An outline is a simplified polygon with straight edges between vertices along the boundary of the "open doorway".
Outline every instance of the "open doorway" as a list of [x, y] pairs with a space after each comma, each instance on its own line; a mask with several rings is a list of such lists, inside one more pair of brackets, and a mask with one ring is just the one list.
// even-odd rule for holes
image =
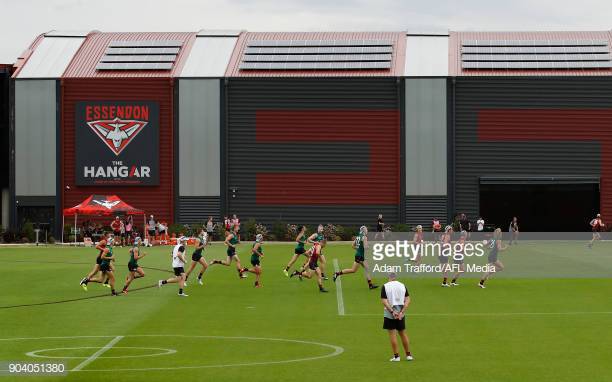
[[507, 232], [512, 217], [517, 216], [519, 220], [520, 231], [541, 232], [579, 232], [589, 230], [589, 223], [593, 216], [599, 212], [600, 198], [599, 183], [535, 183], [480, 184], [480, 212], [487, 222], [495, 225]]

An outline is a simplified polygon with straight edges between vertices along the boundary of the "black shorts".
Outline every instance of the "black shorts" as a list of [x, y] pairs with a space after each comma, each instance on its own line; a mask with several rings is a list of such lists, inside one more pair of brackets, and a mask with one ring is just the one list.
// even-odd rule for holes
[[453, 264], [464, 264], [464, 259], [458, 260], [459, 259], [454, 259], [453, 262]]
[[235, 251], [236, 251], [235, 247], [228, 247], [227, 252], [227, 256], [232, 257], [235, 255]]
[[195, 253], [195, 251], [192, 255], [192, 261], [198, 262], [202, 257], [202, 254], [200, 253]]
[[295, 248], [294, 253], [294, 254], [299, 255], [301, 255], [305, 253], [306, 252], [305, 248], [301, 247], [303, 248]]
[[443, 264], [447, 264], [449, 262], [449, 258], [450, 256], [439, 255], [438, 258], [440, 263]]
[[160, 229], [159, 234], [162, 235], [166, 234], [166, 230], [161, 230]]
[[383, 227], [379, 225], [377, 227], [377, 232], [383, 232]]
[[111, 272], [112, 272], [112, 270], [110, 266], [110, 263], [105, 263], [107, 264], [100, 264], [100, 271], [104, 273]]
[[260, 259], [251, 259], [251, 261], [250, 261], [253, 266], [260, 266], [261, 262], [260, 264]]
[[128, 268], [129, 272], [136, 272], [139, 267], [139, 265], [137, 264], [135, 265], [128, 263]]
[[498, 260], [498, 256], [496, 255], [489, 255], [488, 258], [488, 263], [491, 264], [496, 263]]
[[405, 330], [405, 317], [400, 320], [396, 319], [390, 319], [386, 317], [384, 317], [383, 329], [390, 330], [396, 330], [401, 331]]
[[177, 267], [173, 268], [175, 276], [179, 276], [184, 273], [185, 273], [184, 268], [182, 267]]
[[96, 260], [96, 264], [99, 266], [100, 265], [102, 260], [101, 257], [97, 257]]
[[119, 237], [121, 236], [121, 232], [119, 231], [115, 231], [113, 232], [114, 236]]
[[355, 256], [354, 258], [354, 262], [361, 264], [365, 261], [365, 260], [364, 256]]
[[148, 232], [149, 236], [155, 236], [155, 230], [149, 230]]
[[312, 270], [316, 270], [319, 266], [318, 267], [318, 263], [310, 263], [309, 261], [308, 266], [308, 268]]

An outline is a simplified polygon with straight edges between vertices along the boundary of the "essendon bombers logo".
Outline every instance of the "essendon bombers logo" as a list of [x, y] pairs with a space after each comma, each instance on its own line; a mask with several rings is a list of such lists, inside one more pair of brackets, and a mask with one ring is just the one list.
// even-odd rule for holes
[[108, 147], [117, 157], [149, 122], [134, 120], [122, 120], [118, 118], [111, 120], [99, 120], [87, 122], [88, 125]]
[[76, 184], [80, 186], [95, 185], [124, 186], [147, 186], [159, 184], [159, 140], [160, 136], [159, 103], [151, 101], [102, 101], [78, 101], [75, 108], [75, 166]]

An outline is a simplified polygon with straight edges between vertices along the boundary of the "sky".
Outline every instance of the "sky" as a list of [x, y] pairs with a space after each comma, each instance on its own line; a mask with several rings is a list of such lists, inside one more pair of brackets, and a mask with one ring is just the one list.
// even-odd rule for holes
[[409, 30], [413, 31], [468, 30], [612, 30], [612, 0], [512, 0], [508, 1], [490, 0], [291, 0], [226, 0], [220, 1], [198, 0], [0, 0], [0, 63], [12, 63], [37, 35], [52, 30], [147, 31], [196, 31], [202, 29], [235, 29], [253, 31], [313, 31], [326, 30], [367, 31]]

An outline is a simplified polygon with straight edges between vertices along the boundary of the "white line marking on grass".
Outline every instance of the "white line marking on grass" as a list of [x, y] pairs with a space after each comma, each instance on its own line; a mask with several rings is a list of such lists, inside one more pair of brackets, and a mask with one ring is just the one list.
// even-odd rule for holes
[[[343, 316], [345, 315], [345, 311], [343, 298], [342, 291], [341, 279], [339, 276], [336, 280], [336, 291], [337, 299], [338, 315]], [[339, 264], [337, 259], [333, 259], [334, 268], [335, 272], [339, 272], [340, 271]]]
[[[128, 347], [114, 346], [113, 349], [127, 349], [150, 350], [157, 351], [156, 353], [135, 355], [111, 356], [98, 355], [98, 359], [113, 359], [134, 358], [153, 357], [173, 354], [178, 351], [174, 349], [144, 347]], [[57, 351], [66, 350], [98, 349], [100, 347], [63, 347], [61, 348], [39, 349], [26, 353], [27, 356], [39, 358], [60, 359], [84, 359], [89, 357], [83, 356], [61, 356], [43, 355], [39, 353], [53, 352]]]
[[[133, 368], [113, 368], [96, 370], [92, 369], [84, 369], [76, 370], [76, 368], [68, 371], [73, 372], [106, 372], [167, 370], [192, 369], [219, 368], [232, 367], [257, 366], [279, 364], [284, 364], [308, 361], [319, 360], [338, 356], [344, 352], [344, 348], [335, 345], [311, 341], [290, 339], [240, 336], [235, 337], [227, 336], [204, 336], [192, 335], [170, 334], [142, 334], [140, 335], [133, 335], [119, 336], [120, 338], [129, 337], [146, 337], [158, 337], [163, 338], [170, 337], [214, 339], [264, 341], [284, 342], [319, 346], [333, 350], [332, 352], [322, 355], [291, 359], [285, 360], [252, 362], [228, 364], [204, 365], [165, 367]], [[72, 339], [95, 338], [108, 338], [114, 336], [109, 335], [105, 336], [68, 336], [62, 337], [58, 336], [52, 337], [28, 337], [0, 338], [0, 341], [48, 340], [49, 339]]]
[[78, 365], [70, 371], [80, 371], [89, 364], [94, 361], [100, 356], [113, 347], [117, 343], [125, 336], [117, 336], [108, 343]]
[[[612, 312], [487, 312], [465, 313], [458, 313], [410, 313], [406, 314], [406, 318], [415, 317], [446, 317], [467, 316], [465, 317], [474, 316], [535, 316], [558, 315], [605, 315], [612, 314]], [[380, 317], [382, 314], [366, 313], [353, 313], [346, 316], [373, 316]]]

